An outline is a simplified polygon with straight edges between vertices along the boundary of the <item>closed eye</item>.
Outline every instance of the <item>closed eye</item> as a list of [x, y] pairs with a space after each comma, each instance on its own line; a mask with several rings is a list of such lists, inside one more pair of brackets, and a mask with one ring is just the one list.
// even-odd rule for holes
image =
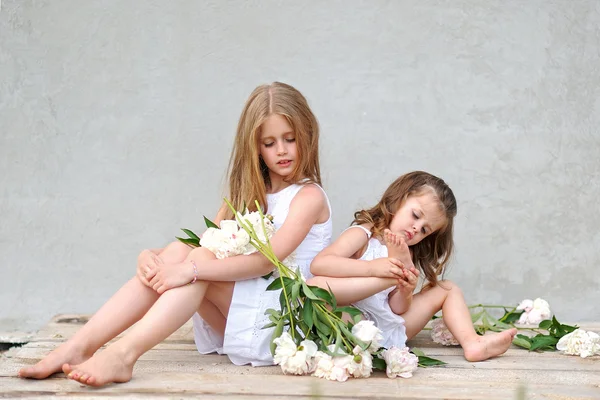
[[264, 146], [268, 148], [269, 147], [271, 147], [274, 143], [275, 142], [272, 142], [268, 143], [264, 143]]

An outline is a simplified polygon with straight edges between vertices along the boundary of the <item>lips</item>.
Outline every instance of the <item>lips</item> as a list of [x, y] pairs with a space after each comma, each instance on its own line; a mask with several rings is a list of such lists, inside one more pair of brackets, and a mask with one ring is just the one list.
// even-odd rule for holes
[[282, 160], [278, 162], [277, 161], [277, 165], [284, 167], [286, 167], [290, 165], [292, 161], [290, 160]]
[[413, 238], [413, 234], [411, 232], [407, 231], [405, 231], [407, 240], [411, 240]]

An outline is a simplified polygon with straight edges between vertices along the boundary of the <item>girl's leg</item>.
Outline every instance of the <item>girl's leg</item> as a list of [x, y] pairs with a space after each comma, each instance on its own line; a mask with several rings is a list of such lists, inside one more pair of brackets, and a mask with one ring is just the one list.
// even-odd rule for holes
[[[226, 305], [231, 300], [223, 298], [230, 294], [226, 292], [222, 293], [217, 290], [213, 292], [208, 282], [197, 282], [192, 285], [187, 285], [171, 289], [162, 294], [146, 314], [126, 335], [103, 351], [96, 354], [89, 360], [79, 365], [72, 366], [68, 365], [63, 368], [70, 378], [89, 385], [99, 386], [112, 382], [125, 382], [131, 379], [133, 367], [140, 356], [166, 338], [191, 318], [201, 305], [208, 291], [211, 291], [213, 298], [209, 300], [218, 307]], [[209, 259], [214, 259], [214, 255], [206, 249], [195, 249], [194, 259], [198, 260], [203, 254]]]
[[[76, 334], [32, 367], [22, 368], [17, 375], [26, 378], [43, 379], [56, 372], [60, 372], [63, 364], [78, 364], [90, 358], [99, 348], [136, 322], [143, 316], [157, 299], [159, 295], [153, 290], [143, 284], [135, 275], [113, 295]], [[165, 248], [160, 255], [166, 263], [180, 262], [185, 258], [191, 249], [182, 243], [173, 243]]]
[[463, 296], [462, 292], [458, 286], [449, 281], [441, 281], [437, 286], [425, 289], [414, 296], [410, 309], [401, 316], [405, 319], [406, 333], [409, 340], [419, 333], [436, 312], [442, 310], [444, 322], [450, 331], [461, 345], [463, 349], [465, 358], [469, 361], [481, 361], [502, 354], [509, 348], [516, 333], [516, 328], [497, 333], [481, 336], [477, 335], [473, 327], [470, 313]]
[[307, 284], [320, 287], [326, 290], [330, 287], [334, 294], [339, 305], [348, 305], [364, 299], [389, 288], [397, 285], [397, 279], [389, 278], [365, 277], [357, 277], [337, 278], [320, 276], [316, 276], [307, 280]]
[[222, 336], [224, 336], [230, 304], [233, 297], [233, 293], [235, 282], [212, 282], [209, 286], [204, 299], [198, 311], [199, 315], [218, 333]]

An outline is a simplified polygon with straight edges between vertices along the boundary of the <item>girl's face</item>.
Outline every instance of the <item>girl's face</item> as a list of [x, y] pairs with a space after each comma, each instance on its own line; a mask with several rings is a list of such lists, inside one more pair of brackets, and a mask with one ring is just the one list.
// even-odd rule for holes
[[260, 154], [269, 170], [271, 182], [278, 178], [284, 178], [291, 174], [297, 161], [297, 151], [295, 135], [286, 118], [278, 114], [273, 114], [265, 120], [261, 127], [261, 133], [259, 147]]
[[403, 235], [408, 246], [415, 245], [431, 234], [441, 229], [446, 224], [446, 218], [443, 212], [439, 208], [439, 203], [431, 193], [425, 193], [421, 195], [408, 197], [402, 206], [396, 212], [390, 224], [389, 229], [394, 233]]

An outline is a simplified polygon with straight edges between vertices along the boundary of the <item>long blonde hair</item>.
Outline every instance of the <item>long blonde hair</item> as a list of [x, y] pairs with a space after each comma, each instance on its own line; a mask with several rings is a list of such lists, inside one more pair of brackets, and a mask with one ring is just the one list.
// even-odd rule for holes
[[438, 203], [439, 208], [446, 218], [446, 224], [439, 230], [432, 233], [415, 245], [411, 246], [413, 262], [423, 273], [429, 285], [437, 284], [437, 276], [442, 275], [454, 249], [453, 236], [453, 220], [457, 213], [457, 203], [453, 192], [442, 179], [423, 171], [415, 171], [399, 177], [387, 188], [378, 204], [367, 210], [355, 211], [353, 224], [372, 224], [371, 232], [374, 237], [382, 238], [384, 229], [388, 228], [396, 212], [410, 196], [418, 196], [428, 192], [432, 193]]
[[[319, 129], [318, 122], [311, 110], [304, 96], [292, 86], [277, 81], [269, 85], [258, 86], [251, 94], [246, 102], [239, 120], [237, 131], [232, 151], [228, 170], [229, 182], [229, 199], [238, 211], [245, 205], [252, 211], [257, 211], [254, 202], [258, 201], [263, 211], [267, 211], [266, 193], [270, 185], [269, 170], [260, 156], [259, 148], [261, 132], [261, 126], [268, 117], [274, 114], [284, 116], [294, 132], [297, 151], [297, 159], [294, 170], [285, 180], [291, 184], [304, 180], [321, 185], [318, 144], [319, 140]], [[228, 213], [228, 218], [233, 218], [233, 213]]]

